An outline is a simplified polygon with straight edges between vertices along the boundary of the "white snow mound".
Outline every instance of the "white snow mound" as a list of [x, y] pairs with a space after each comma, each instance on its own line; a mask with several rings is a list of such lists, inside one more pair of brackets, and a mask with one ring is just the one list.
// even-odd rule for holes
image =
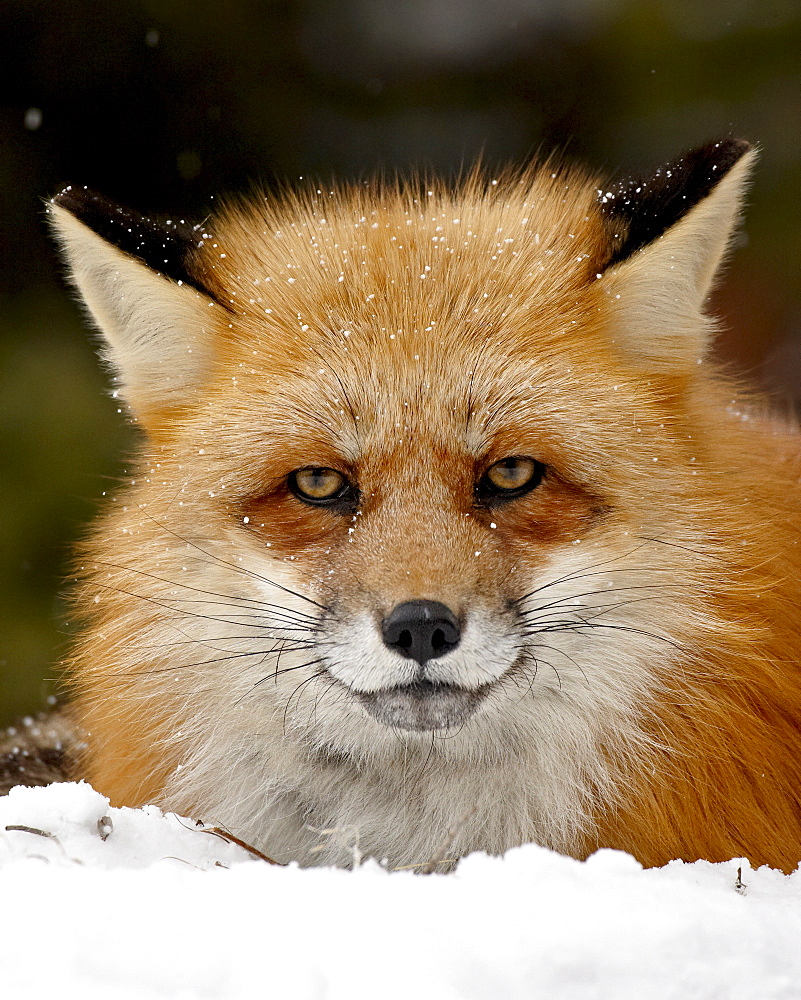
[[627, 854], [605, 850], [580, 863], [532, 844], [510, 851], [503, 859], [472, 854], [450, 876], [389, 872], [373, 861], [353, 871], [272, 866], [200, 829], [195, 823], [150, 807], [139, 810], [110, 808], [107, 800], [84, 783], [14, 789], [0, 804], [0, 996], [21, 1000], [254, 1000], [535, 1000], [799, 1000], [801, 996], [801, 870], [790, 876], [765, 868], [754, 871], [742, 859], [723, 864], [674, 862], [661, 869], [645, 870]]

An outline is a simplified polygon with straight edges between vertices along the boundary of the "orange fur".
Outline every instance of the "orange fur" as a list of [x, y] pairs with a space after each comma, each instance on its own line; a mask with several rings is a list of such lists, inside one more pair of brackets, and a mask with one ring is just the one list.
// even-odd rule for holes
[[[741, 855], [789, 871], [801, 860], [799, 599], [801, 503], [798, 435], [767, 418], [683, 336], [685, 326], [701, 344], [709, 330], [699, 305], [680, 303], [655, 362], [644, 362], [637, 339], [650, 336], [636, 298], [667, 281], [646, 248], [606, 272], [610, 229], [597, 206], [595, 185], [577, 173], [541, 170], [488, 183], [476, 174], [456, 190], [373, 185], [238, 202], [222, 212], [191, 262], [211, 296], [192, 292], [181, 308], [196, 311], [196, 348], [208, 362], [182, 400], [139, 394], [133, 371], [129, 397], [146, 432], [134, 481], [122, 489], [83, 553], [78, 603], [88, 622], [72, 663], [78, 710], [89, 734], [86, 776], [117, 805], [153, 801], [222, 823], [278, 859], [347, 861], [334, 847], [315, 854], [308, 828], [357, 826], [364, 850], [397, 863], [422, 863], [447, 829], [463, 824], [455, 849], [499, 851], [531, 838], [581, 857], [602, 845], [628, 850], [646, 864]], [[366, 678], [375, 640], [369, 628], [402, 601], [442, 601], [468, 624], [477, 615], [476, 655], [457, 664], [471, 690], [486, 682], [489, 692], [476, 713], [446, 734], [391, 731], [367, 715], [340, 677], [320, 674], [330, 643], [348, 650], [349, 621], [366, 635], [352, 658]], [[300, 503], [286, 484], [293, 469], [332, 466], [358, 484], [363, 502], [351, 518]], [[533, 456], [549, 469], [542, 486], [495, 508], [476, 504], [473, 487], [489, 466], [508, 456]], [[255, 640], [255, 619], [305, 629], [304, 611], [321, 627], [302, 656], [276, 624]], [[498, 677], [480, 673], [513, 632], [529, 650]], [[669, 235], [696, 223], [715, 193]], [[524, 600], [529, 624], [507, 625]], [[143, 283], [166, 281], [137, 263]]]

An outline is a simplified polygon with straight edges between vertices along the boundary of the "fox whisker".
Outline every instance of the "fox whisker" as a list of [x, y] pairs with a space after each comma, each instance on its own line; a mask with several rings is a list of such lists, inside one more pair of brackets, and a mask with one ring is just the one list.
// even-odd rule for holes
[[[201, 604], [214, 604], [219, 603], [226, 606], [234, 605], [244, 609], [251, 609], [255, 612], [264, 609], [273, 609], [277, 612], [288, 617], [316, 622], [318, 618], [302, 611], [243, 596], [236, 596], [191, 586], [183, 581], [164, 578], [135, 567], [107, 562], [96, 561], [95, 565], [116, 569], [128, 573], [132, 573], [177, 588], [199, 594], [207, 594], [213, 597], [223, 598], [221, 602], [201, 600]], [[175, 602], [182, 602], [191, 603], [192, 598], [169, 598]], [[292, 595], [294, 592], [282, 588]]]

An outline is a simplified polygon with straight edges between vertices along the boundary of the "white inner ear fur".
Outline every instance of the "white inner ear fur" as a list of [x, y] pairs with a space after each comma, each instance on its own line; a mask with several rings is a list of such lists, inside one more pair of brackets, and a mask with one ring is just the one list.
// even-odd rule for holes
[[181, 285], [159, 274], [106, 241], [60, 206], [50, 204], [49, 209], [54, 231], [63, 249], [73, 282], [106, 342], [104, 355], [118, 378], [122, 394], [136, 416], [146, 424], [149, 413], [185, 404], [188, 390], [200, 384], [214, 361], [208, 312], [221, 307], [188, 285]]
[[743, 155], [709, 194], [660, 237], [617, 266], [609, 269], [599, 281], [610, 297], [613, 327], [618, 345], [628, 354], [652, 369], [666, 371], [684, 369], [704, 355], [712, 324], [702, 311], [738, 220], [749, 173], [756, 157], [756, 150]]

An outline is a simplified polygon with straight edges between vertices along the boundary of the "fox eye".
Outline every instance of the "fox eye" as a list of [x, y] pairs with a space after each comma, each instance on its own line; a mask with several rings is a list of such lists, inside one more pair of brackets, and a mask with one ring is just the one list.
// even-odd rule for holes
[[309, 504], [323, 506], [333, 505], [347, 498], [352, 491], [351, 485], [345, 476], [337, 470], [326, 467], [307, 467], [292, 472], [288, 478], [288, 484], [291, 491], [302, 501]]
[[524, 494], [538, 486], [544, 477], [546, 469], [542, 463], [532, 458], [513, 456], [498, 461], [488, 468], [478, 485], [477, 492], [480, 498], [485, 500], [500, 499], [511, 499]]

